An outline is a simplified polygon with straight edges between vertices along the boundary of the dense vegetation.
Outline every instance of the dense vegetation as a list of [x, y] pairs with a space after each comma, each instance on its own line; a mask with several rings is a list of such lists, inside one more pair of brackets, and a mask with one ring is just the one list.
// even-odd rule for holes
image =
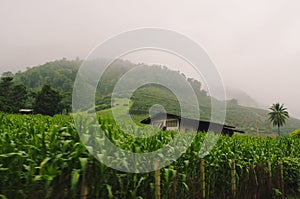
[[23, 72], [19, 72], [15, 74], [15, 81], [23, 83], [28, 89], [32, 89], [36, 91], [40, 90], [43, 85], [47, 84], [53, 87], [62, 92], [71, 92], [72, 90], [75, 78], [76, 78], [77, 72], [82, 61], [76, 60], [71, 61], [69, 60], [63, 59], [58, 61], [49, 62], [39, 66], [36, 66], [31, 68], [27, 68], [27, 70]]
[[40, 91], [36, 92], [27, 89], [25, 85], [15, 82], [13, 75], [11, 76], [2, 76], [0, 80], [0, 111], [8, 113], [18, 113], [22, 109], [28, 108], [32, 109], [33, 107], [35, 113], [53, 116], [53, 115], [65, 112], [65, 113], [69, 113], [71, 108], [71, 101], [70, 96], [67, 97], [62, 95], [60, 92], [54, 89], [49, 85], [45, 84]]
[[12, 80], [13, 80], [13, 76], [11, 73], [7, 73], [1, 78], [0, 83], [0, 111], [5, 112], [15, 113], [19, 111], [19, 109], [25, 107], [26, 100], [27, 96], [27, 92], [26, 87], [22, 84], [13, 83]]
[[[20, 115], [0, 114], [0, 197], [5, 198], [78, 198], [82, 197], [95, 198], [154, 198], [154, 173], [138, 174], [123, 173], [107, 167], [99, 162], [89, 154], [79, 138], [70, 116], [57, 115], [52, 117], [37, 115]], [[238, 194], [239, 198], [252, 197], [251, 189], [244, 184], [251, 181], [252, 177], [260, 182], [260, 173], [255, 173], [251, 164], [257, 169], [259, 164], [267, 166], [268, 159], [270, 159], [275, 182], [278, 175], [277, 167], [279, 158], [283, 158], [284, 166], [285, 193], [295, 193], [300, 185], [300, 157], [299, 153], [300, 147], [300, 140], [287, 137], [274, 138], [266, 138], [242, 136], [236, 136], [230, 137], [222, 136], [209, 155], [204, 158], [206, 167], [207, 196], [211, 198], [225, 198], [230, 196], [231, 184], [231, 159], [235, 159], [236, 163]], [[162, 198], [174, 197], [179, 198], [199, 198], [200, 176], [200, 162], [199, 153], [205, 134], [199, 133], [185, 154], [172, 164], [165, 168], [161, 169], [161, 178]], [[100, 122], [107, 135], [121, 148], [131, 151], [139, 149], [144, 150], [155, 150], [161, 147], [173, 138], [177, 132], [159, 132], [155, 137], [139, 141], [118, 129], [110, 119], [100, 116]], [[274, 182], [272, 193], [279, 189], [278, 185]]]

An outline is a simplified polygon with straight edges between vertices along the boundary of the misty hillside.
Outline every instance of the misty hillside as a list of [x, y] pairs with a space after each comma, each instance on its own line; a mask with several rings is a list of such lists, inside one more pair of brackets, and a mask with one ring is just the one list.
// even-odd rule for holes
[[227, 90], [226, 88], [226, 93], [227, 99], [236, 99], [238, 100], [238, 104], [244, 106], [258, 108], [262, 107], [261, 106], [259, 103], [246, 93], [242, 91], [237, 90], [228, 88]]
[[[14, 81], [21, 82], [29, 89], [35, 90], [39, 90], [44, 84], [48, 84], [64, 93], [72, 93], [73, 85], [80, 65], [83, 61], [77, 60], [70, 61], [63, 59], [30, 68], [25, 71], [16, 74]], [[260, 133], [276, 132], [276, 128], [273, 128], [268, 121], [267, 115], [269, 111], [256, 108], [251, 108], [258, 106], [256, 102], [251, 97], [246, 94], [241, 92], [230, 95], [231, 98], [241, 98], [237, 100], [233, 99], [228, 101], [227, 109], [226, 124], [230, 124], [235, 126], [240, 129], [250, 133], [257, 132], [257, 127]], [[155, 104], [161, 104], [168, 112], [176, 114], [180, 111], [176, 98], [172, 92], [166, 88], [158, 85], [146, 85], [136, 90], [131, 97], [132, 104], [130, 108], [130, 113], [137, 115], [147, 115], [151, 106]], [[101, 110], [110, 108], [110, 97], [116, 83], [124, 73], [137, 66], [129, 61], [117, 60], [105, 71], [102, 77], [100, 86], [98, 85], [96, 97], [96, 104], [97, 110]], [[191, 85], [197, 96], [201, 117], [204, 120], [209, 120], [210, 116], [210, 98], [206, 92], [201, 87], [201, 83], [188, 77], [187, 80]], [[300, 127], [300, 120], [290, 118], [287, 122], [286, 126], [282, 127], [281, 131], [287, 134]], [[165, 67], [159, 66], [145, 66], [149, 68], [149, 73], [154, 70], [153, 74], [158, 71], [166, 76], [175, 76], [181, 75], [177, 72], [171, 71]], [[132, 78], [133, 79], [129, 80], [133, 82], [137, 80]], [[186, 98], [186, 104], [190, 98]]]

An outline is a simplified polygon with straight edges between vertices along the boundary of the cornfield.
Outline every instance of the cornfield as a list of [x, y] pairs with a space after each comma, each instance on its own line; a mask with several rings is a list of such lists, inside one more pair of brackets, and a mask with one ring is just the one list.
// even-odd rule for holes
[[[95, 159], [87, 150], [80, 140], [71, 116], [65, 116], [59, 115], [51, 117], [36, 115], [20, 115], [0, 114], [0, 198], [147, 198], [155, 198], [155, 172], [139, 174], [135, 173], [126, 173], [109, 168]], [[235, 135], [232, 137], [222, 136], [209, 154], [202, 159], [198, 157], [206, 133], [198, 133], [188, 150], [177, 160], [170, 165], [160, 170], [160, 186], [161, 198], [200, 198], [204, 170], [205, 174], [205, 198], [232, 198], [232, 178], [233, 159], [235, 168], [236, 198], [253, 198], [254, 194], [258, 198], [269, 198], [298, 193], [300, 188], [300, 140], [287, 137], [275, 138], [265, 138]], [[153, 151], [159, 149], [173, 139], [178, 132], [172, 131], [160, 132], [153, 136], [145, 139], [133, 137], [123, 132], [115, 125], [111, 119], [99, 117], [99, 122], [108, 137], [120, 148], [135, 152]], [[280, 167], [283, 167], [284, 194], [280, 188]], [[269, 185], [270, 190], [258, 192], [264, 185]]]

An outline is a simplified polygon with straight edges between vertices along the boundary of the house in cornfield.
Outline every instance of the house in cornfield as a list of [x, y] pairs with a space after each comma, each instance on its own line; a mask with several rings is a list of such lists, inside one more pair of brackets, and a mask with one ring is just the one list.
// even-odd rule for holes
[[141, 121], [141, 123], [145, 124], [149, 124], [153, 126], [154, 127], [159, 128], [163, 130], [177, 130], [181, 132], [195, 131], [196, 132], [206, 132], [211, 131], [217, 133], [221, 132], [221, 134], [226, 135], [232, 136], [235, 132], [241, 133], [245, 133], [244, 131], [238, 130], [233, 126], [225, 125], [217, 123], [186, 118], [172, 114], [166, 113], [158, 113]]

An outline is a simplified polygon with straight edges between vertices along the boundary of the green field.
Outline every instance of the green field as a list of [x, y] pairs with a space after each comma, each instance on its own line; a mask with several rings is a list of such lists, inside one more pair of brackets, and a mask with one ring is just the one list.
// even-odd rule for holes
[[[132, 174], [122, 172], [109, 168], [96, 160], [93, 156], [89, 154], [80, 140], [73, 123], [72, 117], [60, 115], [53, 117], [34, 115], [24, 115], [0, 114], [0, 198], [155, 198], [155, 181], [154, 172], [142, 174]], [[207, 198], [230, 198], [232, 186], [232, 158], [236, 163], [236, 171], [237, 197], [242, 198], [251, 198], [260, 186], [265, 185], [264, 175], [272, 174], [269, 193], [261, 193], [281, 196], [279, 181], [278, 165], [281, 157], [283, 161], [284, 191], [285, 195], [293, 195], [299, 192], [300, 182], [300, 139], [286, 137], [274, 138], [266, 138], [234, 135], [233, 137], [222, 136], [209, 155], [204, 158], [205, 164], [205, 170], [206, 194]], [[200, 166], [201, 160], [198, 155], [204, 139], [205, 133], [198, 133], [188, 150], [176, 161], [161, 170], [161, 198], [200, 198], [201, 177]], [[154, 151], [165, 145], [179, 133], [170, 131], [160, 133], [148, 138], [135, 138], [120, 130], [111, 119], [103, 114], [98, 118], [106, 134], [117, 146], [125, 150], [136, 152]], [[271, 163], [271, 171], [268, 170], [268, 159]]]

